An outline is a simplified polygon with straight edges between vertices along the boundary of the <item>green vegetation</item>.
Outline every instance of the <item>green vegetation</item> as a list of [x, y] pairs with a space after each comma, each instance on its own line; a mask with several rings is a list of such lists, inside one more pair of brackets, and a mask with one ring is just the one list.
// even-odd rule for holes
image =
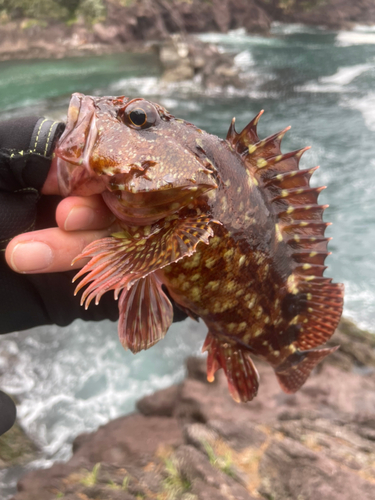
[[12, 20], [25, 18], [37, 21], [42, 21], [59, 20], [69, 23], [73, 22], [80, 17], [84, 18], [86, 22], [93, 23], [104, 19], [106, 13], [104, 0], [0, 0], [0, 15], [5, 16]]
[[[28, 23], [24, 24], [23, 27], [30, 27], [34, 25], [39, 25], [43, 26], [46, 22], [57, 20], [71, 24], [82, 18], [89, 24], [105, 20], [106, 14], [106, 4], [109, 3], [125, 7], [129, 6], [141, 0], [0, 0], [0, 23], [8, 20], [27, 19]], [[329, 0], [259, 0], [261, 5], [268, 9], [280, 9], [286, 13], [303, 10], [310, 10]], [[201, 0], [202, 4], [212, 4], [212, 0]], [[192, 0], [177, 0], [180, 2], [189, 2]]]
[[35, 457], [37, 451], [35, 446], [31, 440], [27, 436], [17, 422], [10, 430], [0, 437], [0, 468], [23, 464], [31, 460]]
[[86, 477], [82, 478], [80, 482], [85, 486], [93, 486], [97, 483], [97, 479], [98, 473], [101, 465], [102, 464], [98, 463], [93, 467], [92, 471], [87, 474]]
[[225, 456], [217, 455], [210, 444], [205, 441], [203, 444], [211, 465], [217, 468], [230, 477], [234, 477], [235, 475], [232, 468], [233, 462], [231, 454], [228, 452]]
[[125, 476], [123, 482], [122, 481], [122, 485], [121, 489], [125, 491], [127, 491], [129, 486], [129, 482], [130, 480], [129, 476]]
[[313, 9], [327, 2], [329, 0], [261, 0], [261, 3], [265, 4], [265, 6], [271, 6], [276, 9], [280, 9], [286, 13], [290, 13], [294, 11], [308, 11]]
[[191, 485], [190, 481], [181, 474], [174, 462], [170, 459], [166, 458], [164, 462], [165, 462], [165, 469], [167, 474], [167, 478], [163, 481], [164, 490], [166, 494], [166, 500], [174, 500], [179, 497], [183, 494], [191, 489]]

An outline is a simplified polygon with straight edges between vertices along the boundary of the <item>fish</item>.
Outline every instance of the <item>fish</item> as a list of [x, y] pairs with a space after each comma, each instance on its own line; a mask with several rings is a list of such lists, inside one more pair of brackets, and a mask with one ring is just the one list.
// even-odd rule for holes
[[103, 294], [112, 290], [119, 307], [118, 335], [122, 345], [134, 353], [150, 348], [164, 337], [173, 320], [172, 301], [194, 320], [202, 319], [209, 330], [202, 349], [207, 353], [207, 380], [213, 381], [218, 370], [223, 369], [227, 378], [229, 391], [235, 402], [250, 402], [258, 392], [259, 376], [252, 358], [256, 357], [271, 365], [283, 391], [293, 394], [303, 385], [316, 365], [339, 347], [322, 347], [334, 333], [342, 314], [344, 287], [324, 276], [328, 241], [323, 214], [328, 205], [320, 205], [317, 198], [324, 187], [310, 187], [310, 178], [318, 167], [299, 169], [299, 161], [308, 147], [286, 153], [281, 153], [281, 140], [290, 127], [263, 139], [258, 138], [257, 126], [263, 110], [240, 132], [236, 131], [234, 118], [224, 140], [180, 118], [176, 118], [163, 107], [146, 99], [108, 96], [96, 97], [75, 93], [71, 98], [65, 130], [56, 147], [59, 185], [63, 194], [87, 196], [100, 193], [117, 220], [119, 230], [110, 236], [90, 243], [75, 260], [89, 259], [74, 278], [82, 278], [75, 291], [84, 289], [80, 301], [87, 308], [92, 301], [98, 304]]

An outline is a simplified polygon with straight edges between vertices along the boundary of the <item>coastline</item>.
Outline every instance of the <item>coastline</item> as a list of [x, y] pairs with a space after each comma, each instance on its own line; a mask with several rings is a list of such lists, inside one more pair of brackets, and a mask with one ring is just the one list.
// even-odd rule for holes
[[81, 18], [70, 24], [56, 21], [47, 22], [33, 19], [22, 19], [4, 22], [0, 26], [0, 60], [77, 57], [124, 52], [143, 52], [153, 50], [153, 45], [164, 40], [177, 33], [185, 35], [209, 32], [225, 33], [233, 29], [243, 28], [250, 34], [259, 34], [270, 36], [272, 22], [295, 23], [321, 27], [332, 30], [351, 30], [356, 24], [375, 25], [375, 6], [371, 0], [359, 0], [354, 4], [349, 0], [331, 0], [308, 7], [300, 7], [292, 2], [290, 7], [280, 8], [278, 0], [269, 1], [261, 0], [215, 0], [204, 2], [196, 0], [186, 1], [171, 0], [167, 2], [160, 0], [151, 3], [147, 0], [141, 0], [124, 6], [111, 1], [106, 2], [107, 15], [104, 21], [89, 25]]
[[343, 319], [328, 345], [341, 344], [341, 349], [324, 360], [313, 373], [302, 389], [292, 396], [281, 392], [272, 369], [264, 363], [256, 362], [261, 378], [260, 393], [250, 404], [237, 404], [229, 396], [225, 377], [220, 371], [212, 384], [206, 382], [205, 359], [188, 357], [186, 378], [179, 384], [156, 392], [139, 400], [137, 406], [138, 412], [111, 421], [94, 432], [79, 435], [73, 443], [73, 456], [67, 463], [54, 463], [51, 468], [31, 471], [22, 477], [13, 500], [49, 500], [53, 498], [129, 500], [146, 499], [207, 500], [212, 498], [246, 500], [265, 499], [284, 500], [285, 498], [315, 500], [317, 493], [322, 500], [350, 500], [357, 498], [372, 500], [375, 492], [375, 337], [359, 328], [349, 320]]

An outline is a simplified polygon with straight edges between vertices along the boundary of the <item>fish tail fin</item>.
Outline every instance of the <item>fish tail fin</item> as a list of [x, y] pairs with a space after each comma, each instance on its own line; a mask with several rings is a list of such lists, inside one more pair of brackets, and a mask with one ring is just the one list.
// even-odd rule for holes
[[305, 351], [297, 351], [292, 354], [280, 365], [275, 370], [275, 372], [282, 390], [287, 393], [295, 393], [305, 383], [311, 372], [317, 364], [327, 356], [337, 350], [339, 346], [331, 348], [319, 349], [313, 349]]
[[234, 400], [238, 402], [247, 402], [252, 400], [257, 394], [259, 383], [259, 375], [247, 351], [236, 344], [225, 341], [218, 338], [209, 331], [202, 349], [203, 352], [208, 351], [207, 366], [207, 381], [213, 382], [215, 373], [218, 369], [223, 368], [227, 378], [230, 393]]

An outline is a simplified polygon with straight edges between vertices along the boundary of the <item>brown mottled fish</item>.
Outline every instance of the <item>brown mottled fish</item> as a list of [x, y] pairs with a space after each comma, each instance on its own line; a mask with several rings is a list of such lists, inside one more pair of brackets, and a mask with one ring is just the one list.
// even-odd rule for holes
[[224, 368], [233, 399], [248, 402], [257, 394], [259, 378], [251, 358], [252, 354], [267, 361], [274, 369], [283, 391], [293, 393], [301, 387], [316, 364], [337, 348], [317, 349], [331, 337], [341, 316], [343, 301], [343, 286], [323, 276], [328, 240], [324, 235], [327, 224], [321, 220], [325, 207], [316, 201], [322, 188], [310, 188], [309, 180], [316, 168], [299, 170], [299, 161], [306, 148], [285, 154], [281, 154], [280, 143], [287, 129], [263, 140], [259, 139], [256, 129], [262, 111], [239, 134], [235, 130], [233, 119], [225, 141], [205, 132], [190, 123], [174, 117], [159, 105], [143, 99], [129, 99], [125, 97], [94, 97], [74, 94], [71, 101], [66, 129], [57, 146], [59, 180], [65, 194], [88, 195], [100, 193], [120, 224], [122, 231], [90, 244], [77, 259], [92, 258], [75, 277], [86, 275], [76, 289], [88, 285], [82, 296], [82, 303], [98, 302], [105, 292], [112, 290], [119, 301], [119, 337], [124, 347], [136, 352], [150, 347], [164, 337], [173, 319], [172, 299], [193, 318], [202, 318], [209, 330], [203, 348], [208, 353], [207, 364], [208, 380], [213, 381], [216, 370]]

